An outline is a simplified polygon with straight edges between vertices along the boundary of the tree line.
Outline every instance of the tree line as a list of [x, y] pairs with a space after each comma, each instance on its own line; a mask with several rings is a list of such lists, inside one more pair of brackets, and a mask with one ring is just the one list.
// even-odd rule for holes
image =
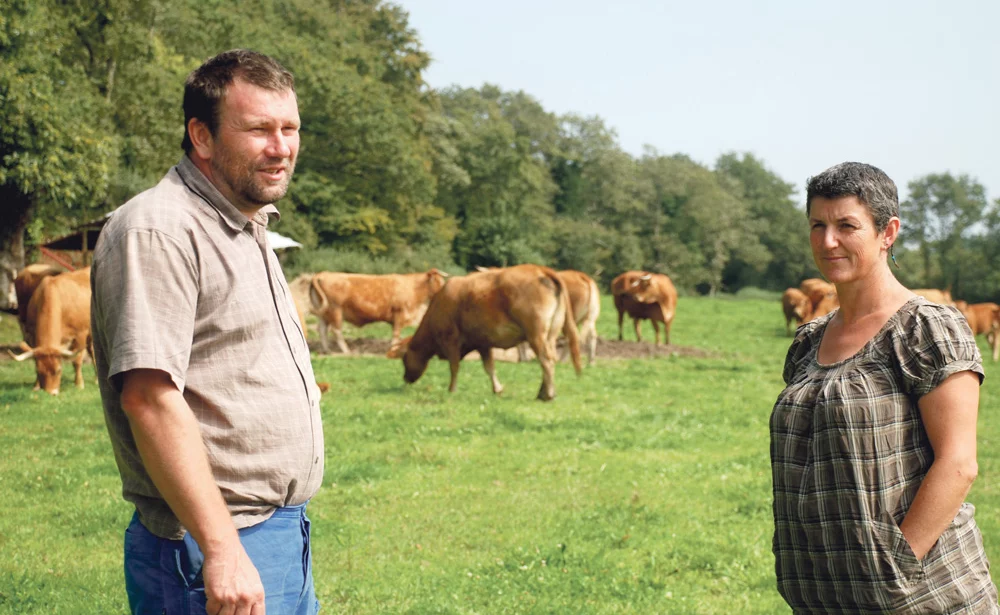
[[[623, 151], [613, 130], [600, 117], [551, 113], [528, 93], [495, 87], [431, 89], [421, 78], [430, 61], [402, 8], [379, 0], [0, 0], [0, 281], [24, 265], [25, 249], [112, 209], [154, 184], [181, 155], [183, 79], [206, 58], [228, 48], [250, 47], [276, 57], [294, 73], [304, 130], [296, 175], [275, 229], [306, 245], [291, 266], [379, 262], [402, 268], [436, 267], [457, 270], [531, 262], [583, 270], [605, 282], [625, 269], [665, 272], [686, 292], [736, 291], [749, 285], [778, 291], [814, 274], [803, 204], [795, 201], [795, 189], [751, 153], [727, 152], [709, 167], [681, 154], [647, 149], [638, 157]], [[974, 301], [1000, 298], [1000, 200], [990, 203], [982, 186], [968, 176], [926, 175], [910, 184], [910, 198], [903, 204], [904, 240], [897, 253], [900, 278], [913, 287], [950, 287], [955, 296]]]

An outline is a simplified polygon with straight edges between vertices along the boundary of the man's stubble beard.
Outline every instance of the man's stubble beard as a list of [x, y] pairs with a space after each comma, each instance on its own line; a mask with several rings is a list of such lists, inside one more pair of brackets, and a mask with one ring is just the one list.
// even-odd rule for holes
[[[243, 203], [234, 203], [239, 209], [242, 204], [260, 207], [274, 203], [285, 197], [294, 171], [295, 161], [291, 159], [281, 159], [286, 169], [284, 179], [278, 184], [274, 185], [268, 184], [256, 177], [257, 166], [254, 162], [246, 160], [239, 160], [232, 156], [228, 150], [223, 149], [211, 159], [211, 165], [214, 173], [225, 181], [229, 186], [233, 193]], [[274, 163], [268, 162], [264, 166]]]

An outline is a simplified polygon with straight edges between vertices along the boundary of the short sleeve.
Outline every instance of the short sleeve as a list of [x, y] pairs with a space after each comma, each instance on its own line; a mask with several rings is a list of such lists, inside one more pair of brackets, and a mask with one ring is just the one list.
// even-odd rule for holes
[[183, 391], [191, 350], [198, 294], [198, 278], [191, 254], [177, 240], [158, 231], [146, 229], [125, 230], [116, 244], [107, 246], [95, 256], [92, 281], [95, 328], [99, 326], [108, 365], [108, 379], [115, 390], [121, 391], [121, 374], [134, 369], [156, 369], [168, 373], [179, 390]]
[[906, 392], [916, 398], [926, 395], [952, 374], [970, 370], [977, 374], [981, 383], [984, 377], [981, 356], [975, 342], [974, 336], [964, 317], [955, 309], [929, 303], [914, 312], [913, 319], [905, 324], [894, 347], [900, 366]]

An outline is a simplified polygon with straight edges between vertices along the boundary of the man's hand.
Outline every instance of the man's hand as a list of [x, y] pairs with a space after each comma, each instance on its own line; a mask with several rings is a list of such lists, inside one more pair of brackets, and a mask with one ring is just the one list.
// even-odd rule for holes
[[265, 615], [265, 592], [257, 571], [242, 546], [238, 542], [233, 546], [211, 555], [206, 552], [202, 573], [207, 597], [206, 610], [209, 615]]

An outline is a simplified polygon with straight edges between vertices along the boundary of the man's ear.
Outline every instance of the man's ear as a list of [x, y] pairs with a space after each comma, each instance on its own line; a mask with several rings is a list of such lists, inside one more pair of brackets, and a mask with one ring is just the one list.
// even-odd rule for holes
[[193, 147], [192, 153], [204, 160], [210, 160], [214, 150], [214, 139], [207, 124], [197, 118], [191, 118], [187, 124], [188, 135]]

